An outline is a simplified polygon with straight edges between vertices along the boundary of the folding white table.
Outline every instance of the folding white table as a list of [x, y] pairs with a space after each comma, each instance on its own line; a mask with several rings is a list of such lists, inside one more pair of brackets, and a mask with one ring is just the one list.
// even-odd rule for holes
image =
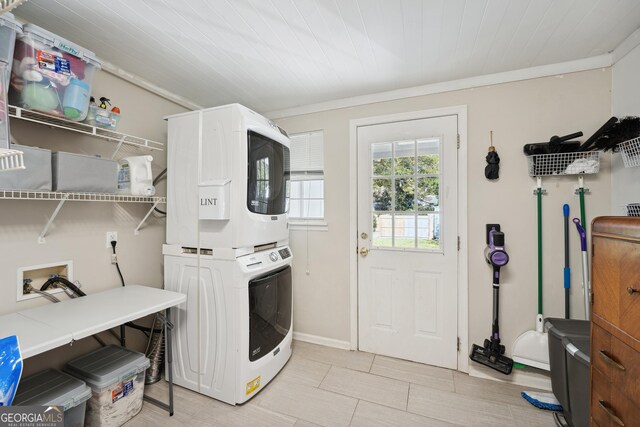
[[165, 347], [166, 351], [169, 388], [169, 405], [145, 395], [145, 400], [163, 408], [173, 415], [173, 384], [171, 332], [173, 326], [170, 320], [170, 309], [186, 301], [186, 295], [170, 291], [145, 286], [129, 285], [81, 297], [0, 316], [0, 337], [17, 334], [23, 358], [27, 358], [66, 344], [71, 344], [75, 341], [160, 311], [165, 311]]

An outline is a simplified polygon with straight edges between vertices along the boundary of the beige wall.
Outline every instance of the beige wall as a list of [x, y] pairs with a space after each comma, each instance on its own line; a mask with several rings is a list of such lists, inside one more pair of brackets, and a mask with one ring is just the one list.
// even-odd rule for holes
[[[637, 83], [637, 78], [640, 67], [640, 46], [637, 46], [612, 67], [612, 114], [619, 117], [640, 115], [640, 87]], [[640, 203], [640, 167], [625, 168], [620, 154], [615, 154], [612, 163], [612, 213], [618, 215], [626, 215], [626, 204]]]
[[[522, 152], [523, 143], [547, 141], [552, 135], [562, 135], [581, 130], [588, 136], [609, 118], [610, 110], [611, 70], [605, 69], [505, 84], [334, 110], [280, 119], [277, 123], [291, 133], [322, 129], [325, 137], [326, 215], [329, 231], [291, 231], [291, 244], [294, 254], [294, 331], [345, 342], [350, 339], [349, 306], [349, 251], [356, 248], [349, 248], [349, 203], [354, 195], [349, 193], [349, 121], [358, 118], [460, 105], [468, 105], [468, 179], [469, 335], [470, 343], [481, 343], [490, 333], [492, 303], [489, 268], [483, 261], [484, 223], [502, 223], [511, 260], [504, 272], [501, 294], [501, 324], [504, 342], [510, 352], [513, 341], [520, 333], [533, 328], [536, 311], [536, 201], [532, 193], [536, 181], [527, 175], [526, 159]], [[562, 204], [570, 203], [572, 215], [579, 215], [579, 203], [574, 193], [577, 177], [546, 178], [543, 183], [548, 192], [543, 201], [544, 237], [545, 316], [563, 316], [563, 234]], [[586, 197], [588, 221], [595, 216], [608, 213], [610, 208], [610, 180], [609, 159], [606, 155], [599, 175], [586, 177], [585, 181], [592, 193]], [[571, 241], [573, 277], [571, 298], [575, 316], [583, 316], [580, 272], [580, 255], [576, 232], [571, 229]], [[490, 130], [494, 130], [494, 141], [501, 158], [501, 178], [495, 182], [486, 181], [483, 174]]]
[[[9, 201], [4, 199], [0, 203], [1, 218], [0, 229], [0, 315], [42, 304], [51, 304], [41, 299], [16, 303], [16, 280], [18, 267], [68, 260], [73, 260], [75, 279], [80, 280], [86, 293], [90, 294], [121, 285], [115, 268], [110, 262], [110, 249], [106, 248], [105, 231], [117, 231], [119, 237], [118, 250], [120, 266], [127, 282], [157, 287], [162, 287], [163, 271], [161, 246], [165, 239], [164, 219], [152, 218], [136, 237], [133, 231], [148, 209], [149, 205], [84, 202], [67, 203], [54, 222], [44, 244], [37, 244], [37, 237], [58, 202]], [[164, 115], [186, 111], [182, 108], [103, 71], [95, 75], [93, 94], [110, 97], [123, 113], [119, 131], [166, 143], [166, 122], [162, 119]], [[68, 151], [110, 157], [117, 144], [12, 119], [11, 125], [14, 138], [21, 143], [56, 150]], [[97, 345], [89, 338], [78, 343], [26, 360], [26, 373], [61, 364], [74, 355]], [[166, 153], [154, 151], [155, 173], [161, 171], [166, 163]], [[127, 149], [123, 154], [146, 154], [147, 150], [135, 151]], [[129, 330], [128, 335], [132, 339], [141, 335], [138, 331]], [[164, 195], [164, 184], [161, 184], [159, 193]], [[103, 335], [108, 342], [111, 337]]]

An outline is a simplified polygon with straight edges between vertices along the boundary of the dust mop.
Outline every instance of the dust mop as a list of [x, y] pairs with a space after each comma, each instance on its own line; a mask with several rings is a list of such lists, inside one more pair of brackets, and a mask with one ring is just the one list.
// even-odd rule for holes
[[543, 305], [542, 294], [543, 288], [542, 265], [542, 195], [543, 193], [541, 177], [536, 177], [537, 181], [536, 197], [537, 195], [538, 245], [538, 313], [535, 320], [535, 330], [528, 331], [518, 337], [513, 344], [513, 350], [512, 357], [514, 362], [533, 367], [549, 371], [548, 336], [544, 331]]

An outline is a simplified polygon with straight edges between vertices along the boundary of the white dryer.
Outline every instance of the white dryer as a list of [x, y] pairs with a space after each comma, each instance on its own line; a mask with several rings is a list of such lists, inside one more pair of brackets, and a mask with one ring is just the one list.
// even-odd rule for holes
[[174, 380], [176, 384], [231, 404], [244, 403], [263, 388], [282, 368], [290, 358], [292, 338], [292, 310], [291, 253], [288, 246], [276, 247], [236, 258], [234, 250], [203, 250], [199, 257], [194, 249], [165, 245], [163, 249], [165, 264], [165, 289], [187, 294], [187, 301], [172, 312], [176, 329], [173, 343], [174, 365]]

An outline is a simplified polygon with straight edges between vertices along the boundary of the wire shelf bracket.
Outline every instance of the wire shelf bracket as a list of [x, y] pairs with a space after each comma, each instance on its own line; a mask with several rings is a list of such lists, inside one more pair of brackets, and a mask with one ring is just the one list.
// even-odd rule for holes
[[161, 201], [156, 201], [152, 206], [147, 213], [143, 218], [134, 231], [134, 235], [139, 235], [139, 231], [142, 226], [160, 202]]
[[59, 201], [47, 223], [38, 237], [38, 243], [42, 244], [46, 242], [46, 237], [55, 219], [66, 202], [76, 201], [95, 202], [128, 203], [149, 203], [153, 205], [133, 232], [138, 235], [141, 228], [155, 208], [162, 203], [166, 203], [166, 197], [137, 196], [112, 194], [86, 193], [43, 192], [20, 190], [0, 190], [0, 200], [20, 200], [43, 201]]

